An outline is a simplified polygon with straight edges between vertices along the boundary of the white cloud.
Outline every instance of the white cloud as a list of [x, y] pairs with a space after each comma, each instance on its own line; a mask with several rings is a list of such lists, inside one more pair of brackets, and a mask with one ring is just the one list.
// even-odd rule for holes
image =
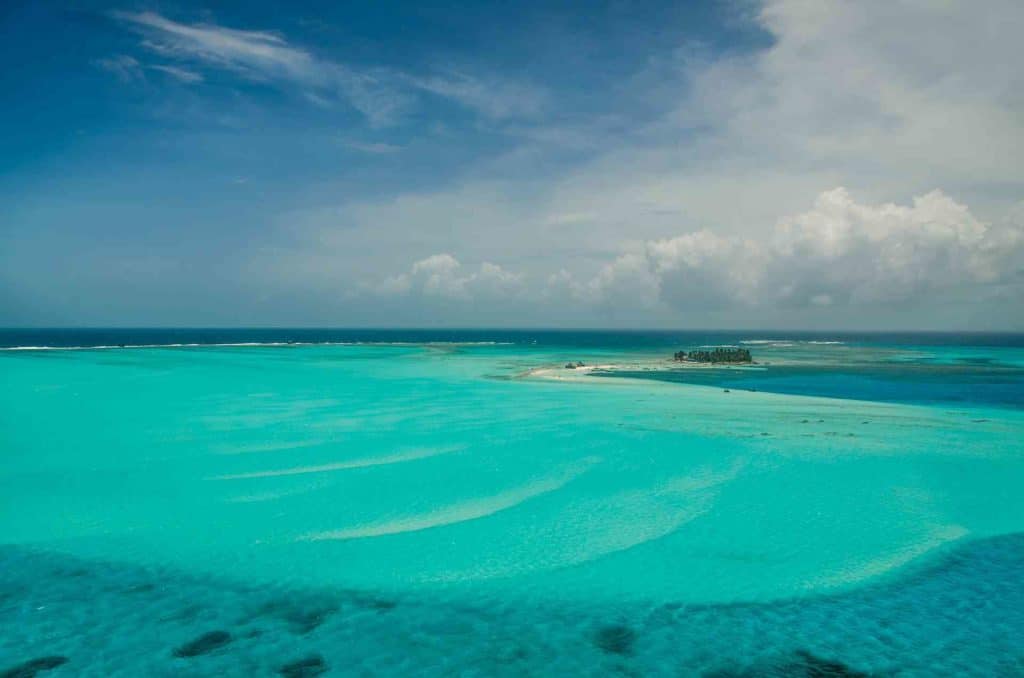
[[914, 199], [911, 207], [892, 204], [869, 205], [856, 202], [844, 188], [822, 192], [811, 210], [783, 220], [761, 237], [720, 235], [704, 230], [645, 243], [645, 255], [629, 254], [606, 266], [589, 284], [596, 297], [645, 298], [644, 291], [658, 290], [661, 301], [680, 309], [726, 308], [732, 306], [786, 306], [883, 305], [925, 301], [937, 294], [977, 294], [976, 300], [984, 300], [983, 286], [1018, 283], [1024, 251], [1024, 228], [1017, 224], [997, 228], [978, 220], [968, 209], [937, 190]]
[[402, 146], [380, 142], [365, 142], [354, 140], [343, 141], [343, 145], [348, 148], [365, 153], [377, 155], [390, 154], [402, 150]]
[[179, 67], [162, 64], [149, 65], [150, 69], [156, 70], [164, 73], [185, 84], [193, 84], [203, 82], [204, 78], [201, 74]]
[[190, 25], [173, 21], [153, 12], [120, 12], [111, 15], [146, 36], [142, 46], [165, 57], [172, 57], [230, 70], [253, 80], [289, 82], [307, 90], [307, 95], [315, 97], [331, 96], [345, 101], [365, 115], [372, 124], [379, 125], [389, 123], [405, 104], [405, 97], [395, 89], [386, 73], [356, 71], [342, 64], [317, 58], [306, 50], [291, 45], [281, 36], [263, 31], [237, 30], [211, 24]]
[[[521, 295], [539, 302], [530, 323], [557, 317], [566, 300], [601, 311], [616, 306], [647, 309], [647, 317], [668, 323], [733, 309], [733, 316], [714, 316], [728, 323], [775, 322], [775, 317], [844, 321], [852, 307], [893, 324], [921, 326], [934, 318], [963, 324], [982, 317], [989, 327], [1024, 323], [1023, 209], [1012, 210], [1024, 191], [1024, 69], [1017, 53], [1024, 6], [1011, 0], [995, 0], [982, 12], [968, 3], [874, 2], [846, 3], [767, 0], [753, 18], [772, 38], [766, 49], [719, 55], [684, 50], [659, 64], [658, 79], [639, 76], [614, 94], [622, 109], [610, 105], [587, 120], [551, 120], [532, 121], [514, 152], [471, 165], [452, 185], [427, 192], [404, 192], [373, 202], [345, 205], [311, 225], [320, 253], [377, 252], [377, 261], [353, 261], [359, 280], [372, 278], [373, 269], [398, 270], [424, 252], [450, 252], [468, 261], [497, 261], [523, 273]], [[612, 121], [628, 116], [629, 102], [659, 99], [665, 113], [650, 123], [619, 129]], [[468, 270], [460, 266], [438, 274], [437, 288], [457, 299]], [[557, 152], [566, 146], [589, 153], [569, 167]], [[394, 284], [423, 291], [409, 269]], [[909, 308], [942, 303], [944, 315]]]
[[751, 57], [720, 62], [699, 74], [694, 93], [678, 114], [711, 118], [733, 151], [783, 153], [794, 162], [834, 162], [887, 172], [911, 171], [917, 178], [926, 173], [945, 185], [951, 180], [1017, 172], [1015, 159], [1024, 148], [1021, 118], [1024, 84], [1016, 38], [1024, 22], [1024, 10], [1016, 0], [992, 0], [982, 12], [971, 2], [928, 3], [901, 1], [807, 3], [801, 0], [769, 0], [762, 9], [758, 21], [776, 40], [770, 49]]
[[[845, 3], [767, 0], [755, 18], [774, 40], [766, 50], [711, 60], [686, 57], [679, 72], [679, 100], [669, 115], [557, 183], [550, 199], [562, 213], [586, 212], [595, 216], [566, 238], [625, 245], [639, 240], [662, 301], [677, 309], [708, 310], [731, 306], [821, 309], [949, 301], [967, 311], [1012, 320], [999, 306], [1011, 298], [1009, 316], [1022, 317], [1021, 218], [1003, 217], [1024, 188], [1018, 160], [1024, 153], [1024, 76], [1016, 36], [1024, 22], [1024, 5], [1010, 1], [993, 2], [983, 13], [970, 3], [865, 2]], [[625, 261], [618, 261], [584, 284], [601, 296], [632, 285], [614, 283]], [[813, 209], [773, 226], [779, 215], [799, 213], [812, 195], [820, 195]], [[974, 211], [940, 191], [927, 192], [937, 184], [969, 199]], [[867, 200], [858, 203], [845, 191], [824, 188], [852, 184]], [[910, 207], [886, 202], [919, 194]]]
[[283, 38], [274, 34], [260, 31], [235, 30], [214, 25], [188, 25], [173, 21], [153, 12], [133, 12], [115, 11], [112, 16], [135, 27], [151, 37], [145, 44], [149, 49], [165, 55], [194, 58], [249, 73], [255, 77], [262, 75], [278, 75], [306, 79], [318, 78], [317, 64], [309, 53], [289, 46]]
[[132, 57], [127, 55], [114, 55], [114, 56], [98, 59], [92, 62], [99, 68], [113, 74], [122, 82], [131, 83], [143, 81], [145, 78], [142, 66], [139, 61]]
[[[754, 16], [758, 26], [769, 33], [773, 42], [765, 49], [735, 54], [695, 56], [685, 48], [676, 59], [663, 59], [656, 71], [658, 88], [645, 84], [620, 96], [625, 100], [666, 99], [667, 113], [652, 123], [618, 134], [594, 132], [591, 145], [605, 149], [596, 159], [547, 181], [557, 213], [595, 213], [582, 230], [591, 242], [667, 238], [683, 230], [710, 229], [717, 233], [750, 233], [802, 208], [812, 197], [832, 186], [847, 185], [874, 202], [901, 200], [938, 186], [965, 201], [983, 218], [994, 222], [1024, 188], [1019, 158], [1024, 156], [1024, 72], [1016, 43], [1024, 20], [1024, 4], [1009, 0], [994, 1], [982, 13], [971, 3], [869, 2], [799, 2], [768, 0]], [[648, 84], [653, 75], [637, 79]]]
[[781, 220], [761, 237], [717, 235], [707, 229], [642, 243], [638, 251], [624, 253], [603, 266], [594, 277], [581, 281], [564, 268], [548, 275], [544, 287], [527, 289], [522, 274], [514, 274], [493, 263], [484, 263], [475, 271], [467, 271], [452, 254], [438, 254], [416, 261], [408, 272], [387, 279], [374, 289], [381, 294], [415, 294], [464, 301], [481, 298], [524, 297], [551, 303], [569, 300], [598, 307], [665, 308], [706, 311], [734, 308], [794, 308], [865, 307], [931, 302], [947, 294], [983, 301], [1003, 285], [1019, 285], [1024, 263], [1024, 228], [1017, 224], [997, 228], [980, 221], [965, 207], [937, 190], [914, 199], [911, 205], [857, 203], [843, 187], [821, 193], [811, 210]]
[[594, 304], [612, 306], [623, 305], [650, 308], [658, 302], [660, 294], [660, 278], [650, 267], [649, 260], [643, 254], [629, 253], [620, 256], [602, 268], [598, 274], [584, 285], [571, 286], [574, 298]]
[[409, 79], [413, 86], [428, 92], [454, 100], [469, 108], [473, 109], [490, 118], [498, 120], [511, 118], [536, 116], [542, 111], [546, 103], [543, 93], [535, 87], [524, 83], [518, 83], [496, 78], [481, 79], [463, 72], [452, 71], [444, 74]]
[[414, 262], [409, 272], [390, 277], [374, 288], [375, 292], [386, 295], [403, 295], [414, 294], [451, 300], [467, 301], [481, 299], [508, 297], [520, 293], [523, 276], [508, 271], [496, 264], [484, 261], [476, 271], [466, 271], [459, 261], [448, 253], [439, 253]]
[[912, 206], [857, 204], [843, 188], [821, 193], [812, 210], [778, 225], [770, 250], [775, 259], [771, 275], [782, 283], [778, 292], [783, 299], [800, 305], [822, 294], [838, 301], [845, 297], [852, 302], [884, 302], [901, 301], [946, 290], [998, 282], [1013, 272], [1014, 260], [1021, 242], [1021, 228], [996, 229], [974, 217], [967, 208], [937, 190], [914, 199]]
[[[527, 84], [507, 81], [501, 78], [480, 78], [458, 72], [422, 76], [407, 74], [384, 68], [356, 68], [317, 56], [272, 32], [234, 29], [212, 24], [187, 24], [174, 21], [152, 11], [138, 12], [116, 11], [110, 15], [145, 36], [142, 44], [145, 48], [162, 56], [228, 70], [255, 81], [289, 83], [302, 89], [305, 98], [321, 105], [329, 105], [333, 99], [343, 100], [363, 114], [371, 124], [378, 126], [392, 123], [402, 111], [411, 105], [411, 90], [420, 90], [450, 99], [489, 118], [502, 119], [533, 115], [540, 110], [544, 100], [540, 90]], [[183, 74], [190, 71], [172, 66], [155, 67], [187, 81]]]
[[594, 220], [598, 215], [588, 212], [570, 212], [568, 213], [560, 213], [552, 214], [544, 218], [543, 222], [548, 225], [554, 226], [558, 226], [570, 224], [575, 224]]

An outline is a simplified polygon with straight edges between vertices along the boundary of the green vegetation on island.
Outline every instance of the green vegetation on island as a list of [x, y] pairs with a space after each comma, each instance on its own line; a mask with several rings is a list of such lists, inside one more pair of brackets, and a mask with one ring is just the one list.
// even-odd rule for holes
[[749, 363], [753, 361], [749, 350], [744, 348], [732, 347], [717, 347], [710, 350], [679, 351], [674, 354], [674, 360], [681, 361], [707, 363]]

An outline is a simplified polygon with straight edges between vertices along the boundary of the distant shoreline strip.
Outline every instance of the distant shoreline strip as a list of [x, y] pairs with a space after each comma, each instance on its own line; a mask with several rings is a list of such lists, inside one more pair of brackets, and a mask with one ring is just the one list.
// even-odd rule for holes
[[412, 347], [423, 346], [481, 346], [514, 345], [514, 342], [480, 341], [424, 341], [420, 342], [410, 341], [406, 342], [388, 341], [345, 341], [335, 342], [329, 341], [317, 342], [279, 341], [277, 342], [236, 342], [214, 343], [184, 343], [80, 346], [22, 346], [0, 347], [0, 351], [61, 351], [172, 348], [229, 347], [276, 347], [299, 346], [400, 346]]

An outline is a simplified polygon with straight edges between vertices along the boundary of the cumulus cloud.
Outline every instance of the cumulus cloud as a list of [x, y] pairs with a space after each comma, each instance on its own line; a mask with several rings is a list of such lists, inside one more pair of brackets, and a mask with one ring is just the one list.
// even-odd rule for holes
[[570, 285], [573, 297], [588, 303], [612, 306], [621, 305], [638, 305], [648, 309], [657, 303], [660, 293], [660, 280], [656, 272], [651, 269], [648, 258], [641, 254], [627, 252], [602, 268], [599, 274], [583, 285]]
[[672, 237], [645, 241], [601, 266], [595, 275], [580, 279], [564, 268], [547, 275], [540, 286], [529, 287], [525, 275], [512, 273], [496, 264], [486, 262], [469, 271], [451, 254], [438, 254], [416, 261], [407, 272], [387, 278], [373, 289], [379, 294], [400, 295], [414, 294], [463, 302], [477, 299], [528, 298], [548, 305], [566, 301], [589, 306], [637, 310], [718, 311], [732, 309], [811, 309], [827, 307], [884, 307], [931, 302], [949, 297], [983, 300], [1024, 284], [1024, 227], [1010, 222], [997, 227], [981, 221], [965, 206], [938, 190], [914, 198], [910, 205], [860, 203], [843, 187], [821, 193], [809, 210], [780, 220], [761, 236], [723, 235], [704, 229]]
[[1020, 275], [1024, 245], [1024, 230], [1018, 224], [995, 227], [978, 220], [966, 207], [938, 190], [915, 198], [910, 206], [860, 204], [842, 187], [821, 193], [811, 210], [782, 220], [762, 238], [719, 235], [707, 230], [646, 242], [644, 255], [628, 254], [607, 265], [587, 286], [595, 299], [622, 297], [643, 300], [656, 289], [661, 300], [674, 307], [685, 309], [719, 308], [733, 306], [813, 306], [891, 304], [912, 302], [943, 293], [961, 294], [988, 285], [1014, 282]]
[[817, 298], [858, 303], [907, 301], [923, 295], [1002, 281], [1013, 272], [1022, 237], [1020, 228], [995, 228], [976, 219], [966, 207], [937, 190], [915, 198], [911, 206], [859, 204], [842, 188], [822, 193], [812, 210], [778, 224], [770, 250], [774, 260], [767, 274], [779, 282], [776, 294], [784, 301], [803, 305]]
[[496, 264], [484, 262], [474, 271], [467, 271], [457, 259], [450, 254], [440, 253], [416, 261], [408, 272], [387, 278], [374, 288], [377, 293], [387, 295], [419, 295], [443, 299], [465, 301], [480, 299], [509, 297], [521, 291], [522, 276], [508, 271]]

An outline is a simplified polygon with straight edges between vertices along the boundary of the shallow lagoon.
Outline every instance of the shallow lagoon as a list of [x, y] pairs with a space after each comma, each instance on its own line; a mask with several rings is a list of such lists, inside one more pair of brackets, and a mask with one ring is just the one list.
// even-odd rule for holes
[[[68, 657], [48, 675], [271, 674], [293, 661], [292, 673], [439, 674], [699, 674], [703, 672], [810, 675], [839, 661], [851, 671], [1016, 675], [1024, 669], [1024, 563], [1022, 482], [1024, 476], [1021, 348], [1012, 342], [883, 340], [741, 336], [767, 368], [666, 372], [664, 345], [682, 348], [725, 338], [513, 335], [467, 338], [472, 344], [398, 335], [388, 343], [9, 351], [0, 353], [3, 447], [0, 577], [0, 669], [42, 656]], [[530, 376], [532, 370], [571, 360], [610, 366], [605, 376], [554, 370], [558, 380]], [[185, 657], [173, 653], [205, 633], [224, 631], [231, 639]], [[792, 376], [831, 390], [796, 396], [772, 385]], [[849, 372], [872, 381], [872, 389], [832, 398]], [[972, 396], [996, 378], [998, 398]], [[885, 389], [896, 364], [902, 388]]]

